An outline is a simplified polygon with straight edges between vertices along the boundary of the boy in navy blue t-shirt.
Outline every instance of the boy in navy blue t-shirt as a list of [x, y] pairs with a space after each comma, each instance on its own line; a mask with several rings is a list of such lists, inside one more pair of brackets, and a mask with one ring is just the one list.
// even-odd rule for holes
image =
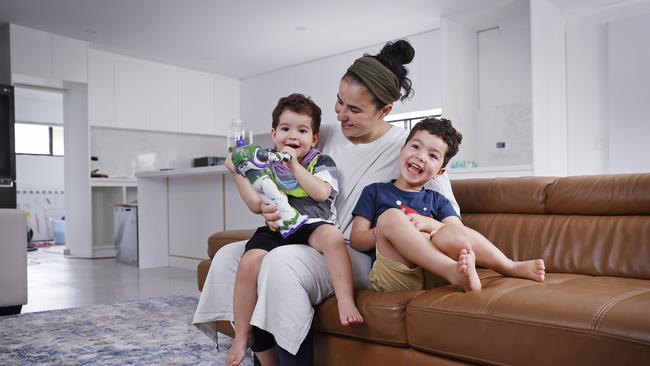
[[450, 202], [439, 193], [424, 187], [432, 179], [443, 172], [450, 158], [456, 154], [462, 137], [446, 119], [426, 118], [414, 126], [400, 152], [400, 175], [395, 181], [384, 183], [375, 183], [365, 187], [353, 212], [354, 218], [350, 241], [352, 247], [361, 251], [375, 250], [376, 258], [369, 276], [370, 284], [374, 290], [387, 292], [407, 290], [419, 290], [424, 288], [424, 274], [423, 269], [443, 277], [452, 284], [468, 291], [481, 290], [481, 284], [475, 266], [477, 264], [508, 276], [525, 278], [542, 282], [545, 275], [544, 263], [542, 259], [526, 261], [514, 261], [508, 258], [484, 236], [472, 229], [465, 227]]

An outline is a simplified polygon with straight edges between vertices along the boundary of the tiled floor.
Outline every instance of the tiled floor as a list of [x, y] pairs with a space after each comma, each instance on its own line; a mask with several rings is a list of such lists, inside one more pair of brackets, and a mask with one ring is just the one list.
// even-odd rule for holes
[[199, 295], [196, 282], [196, 271], [168, 267], [149, 269], [140, 269], [136, 267], [116, 263], [115, 258], [101, 259], [74, 259], [66, 258], [60, 253], [62, 248], [40, 249], [28, 253], [28, 304], [22, 307], [22, 313], [66, 308], [105, 303], [156, 296], [175, 295]]

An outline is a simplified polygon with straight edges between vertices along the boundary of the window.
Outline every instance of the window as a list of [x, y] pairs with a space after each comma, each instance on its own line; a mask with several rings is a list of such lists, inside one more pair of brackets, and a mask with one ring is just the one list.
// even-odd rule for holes
[[17, 154], [43, 155], [56, 156], [64, 156], [63, 126], [49, 125], [40, 124], [15, 122], [15, 149]]
[[441, 109], [440, 108], [434, 109], [412, 112], [390, 115], [385, 119], [390, 124], [401, 127], [408, 131], [410, 131], [413, 126], [414, 125], [421, 120], [428, 117], [441, 117], [442, 113]]

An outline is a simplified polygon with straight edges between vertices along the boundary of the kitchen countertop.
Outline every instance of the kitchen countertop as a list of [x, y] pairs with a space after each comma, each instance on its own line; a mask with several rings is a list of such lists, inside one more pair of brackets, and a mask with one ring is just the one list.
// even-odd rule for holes
[[108, 178], [91, 178], [91, 187], [123, 187], [121, 186], [130, 187], [137, 187], [137, 180], [134, 178]]
[[212, 175], [220, 175], [229, 173], [228, 169], [223, 165], [218, 165], [216, 166], [212, 166], [189, 168], [171, 169], [167, 170], [138, 172], [134, 175], [138, 179], [150, 179], [161, 178], [178, 177], [189, 176]]

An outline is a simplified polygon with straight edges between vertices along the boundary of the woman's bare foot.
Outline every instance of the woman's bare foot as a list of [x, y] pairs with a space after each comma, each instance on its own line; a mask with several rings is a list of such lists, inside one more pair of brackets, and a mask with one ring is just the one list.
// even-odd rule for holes
[[481, 283], [475, 268], [475, 262], [476, 258], [473, 251], [466, 249], [461, 249], [459, 257], [456, 265], [455, 272], [456, 281], [449, 281], [451, 282], [465, 291], [477, 291], [481, 290]]
[[539, 282], [543, 282], [545, 278], [545, 265], [543, 259], [534, 259], [536, 260], [522, 261], [513, 261], [510, 269], [508, 269], [506, 274], [510, 276], [528, 279], [533, 280]]
[[231, 366], [236, 366], [240, 364], [246, 356], [246, 352], [248, 348], [253, 342], [253, 337], [251, 333], [249, 336], [239, 338], [236, 336], [226, 356], [225, 361], [226, 365]]
[[341, 301], [337, 299], [338, 306], [338, 310], [340, 318], [341, 323], [344, 327], [352, 324], [358, 324], [363, 323], [363, 318], [357, 308], [353, 301]]

